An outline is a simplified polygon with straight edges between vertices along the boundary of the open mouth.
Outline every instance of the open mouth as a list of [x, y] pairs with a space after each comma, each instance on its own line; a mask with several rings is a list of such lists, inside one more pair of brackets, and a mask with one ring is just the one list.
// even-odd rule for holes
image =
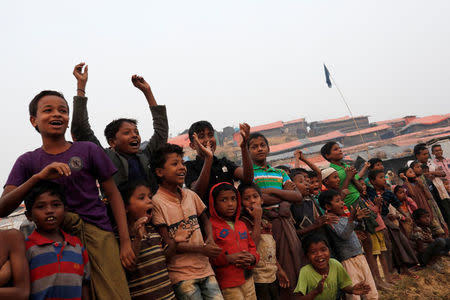
[[48, 217], [44, 220], [47, 222], [55, 222], [56, 220], [57, 219], [53, 216], [49, 216], [51, 217]]
[[63, 122], [60, 120], [53, 120], [55, 121], [51, 121], [50, 124], [51, 125], [55, 126], [59, 126], [63, 125]]
[[139, 142], [137, 141], [133, 141], [128, 144], [132, 147], [138, 147], [139, 146]]
[[184, 178], [186, 174], [185, 172], [183, 172], [175, 174], [179, 177], [180, 177]]

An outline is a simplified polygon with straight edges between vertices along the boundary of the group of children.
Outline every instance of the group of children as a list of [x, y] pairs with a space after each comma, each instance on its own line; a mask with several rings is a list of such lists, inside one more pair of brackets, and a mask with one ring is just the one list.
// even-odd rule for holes
[[[103, 148], [89, 125], [86, 91], [89, 69], [82, 63], [75, 66], [73, 73], [77, 80], [77, 94], [74, 98], [71, 128], [73, 143], [64, 137], [69, 124], [69, 106], [63, 95], [55, 91], [41, 91], [29, 104], [30, 121], [42, 138], [42, 146], [20, 156], [14, 165], [0, 199], [0, 216], [7, 216], [24, 201], [28, 220], [34, 223], [35, 229], [26, 239], [16, 230], [0, 231], [0, 299], [307, 299], [336, 299], [340, 297], [378, 299], [378, 289], [389, 290], [396, 277], [393, 267], [406, 276], [417, 278], [411, 267], [431, 265], [442, 273], [439, 257], [448, 254], [450, 243], [448, 236], [449, 200], [449, 168], [439, 146], [433, 146], [434, 162], [430, 161], [424, 144], [415, 148], [416, 161], [398, 173], [405, 183], [394, 187], [386, 181], [382, 160], [371, 159], [360, 172], [343, 162], [343, 153], [338, 143], [328, 142], [320, 150], [331, 166], [320, 171], [300, 150], [295, 152], [295, 168], [273, 167], [266, 162], [270, 149], [268, 140], [261, 133], [251, 133], [249, 124], [240, 124], [242, 165], [215, 156], [216, 142], [212, 125], [206, 121], [196, 122], [189, 127], [190, 147], [198, 153], [195, 160], [184, 162], [182, 147], [167, 143], [168, 124], [165, 106], [158, 105], [147, 82], [140, 76], [132, 76], [132, 82], [145, 95], [153, 120], [154, 133], [143, 150], [136, 120], [124, 118], [115, 120], [106, 126], [104, 133], [109, 147]], [[368, 181], [363, 180], [364, 173], [369, 169]], [[377, 258], [381, 263], [383, 276], [378, 268]], [[303, 163], [311, 170], [299, 167]]]

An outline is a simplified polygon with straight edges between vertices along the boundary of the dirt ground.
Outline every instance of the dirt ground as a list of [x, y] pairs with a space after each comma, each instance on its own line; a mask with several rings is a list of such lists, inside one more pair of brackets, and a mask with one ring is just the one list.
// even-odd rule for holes
[[402, 299], [403, 300], [420, 300], [424, 299], [429, 300], [437, 300], [450, 299], [450, 257], [444, 257], [442, 260], [446, 274], [440, 274], [428, 268], [421, 270], [415, 273], [421, 277], [416, 280], [405, 276], [401, 276], [402, 279], [398, 281], [393, 290], [388, 292], [380, 291], [380, 300]]

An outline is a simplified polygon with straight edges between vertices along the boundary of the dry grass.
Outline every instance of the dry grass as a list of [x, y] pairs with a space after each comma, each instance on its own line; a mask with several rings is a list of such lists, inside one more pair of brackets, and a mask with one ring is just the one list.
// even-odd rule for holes
[[445, 256], [442, 260], [446, 274], [440, 274], [429, 268], [419, 271], [415, 273], [421, 277], [416, 280], [405, 276], [401, 276], [402, 278], [396, 285], [392, 291], [386, 292], [381, 291], [379, 300], [392, 300], [396, 299], [409, 300], [420, 300], [424, 299], [431, 300], [437, 300], [450, 299], [450, 258]]

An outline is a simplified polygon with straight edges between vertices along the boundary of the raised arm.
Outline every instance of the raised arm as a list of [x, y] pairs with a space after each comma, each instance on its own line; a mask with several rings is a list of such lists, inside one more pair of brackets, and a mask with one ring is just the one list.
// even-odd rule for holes
[[317, 174], [319, 182], [321, 183], [322, 181], [322, 177], [320, 169], [313, 163], [307, 159], [305, 155], [303, 154], [301, 150], [297, 150], [294, 152], [294, 156], [296, 160], [295, 164], [298, 168], [300, 165], [300, 161], [304, 162], [307, 165], [311, 168], [311, 170]]
[[210, 178], [211, 169], [213, 162], [213, 153], [210, 142], [206, 147], [201, 144], [196, 133], [194, 133], [193, 136], [194, 142], [193, 140], [193, 145], [196, 150], [201, 153], [204, 160], [203, 166], [198, 179], [191, 184], [190, 189], [197, 193], [202, 198], [207, 192], [208, 187]]
[[4, 233], [9, 245], [9, 258], [11, 269], [13, 286], [9, 287], [0, 287], [0, 299], [8, 299], [23, 300], [28, 299], [30, 291], [29, 272], [28, 262], [26, 258], [25, 242], [22, 233], [16, 230], [10, 230]]
[[159, 146], [166, 143], [168, 138], [168, 130], [169, 132], [166, 107], [162, 105], [158, 105], [154, 97], [150, 86], [143, 77], [137, 75], [133, 75], [131, 79], [134, 86], [140, 90], [144, 95], [150, 108], [153, 120], [153, 126], [154, 132], [148, 143], [146, 147], [143, 151], [150, 157], [152, 152]]
[[250, 134], [250, 127], [247, 123], [243, 123], [239, 125], [240, 127], [240, 132], [242, 139], [240, 144], [242, 159], [242, 167], [237, 168], [234, 173], [234, 177], [240, 179], [243, 183], [248, 184], [252, 183], [254, 176], [253, 168], [253, 164], [250, 155], [247, 145], [247, 141]]
[[341, 189], [347, 189], [349, 185], [352, 181], [354, 177], [357, 172], [355, 168], [353, 167], [347, 167], [346, 169], [345, 167], [346, 177], [343, 182]]
[[80, 63], [74, 67], [73, 74], [77, 80], [77, 96], [74, 97], [73, 104], [73, 108], [71, 128], [71, 132], [72, 136], [75, 141], [89, 141], [94, 143], [103, 148], [100, 142], [96, 136], [91, 128], [88, 115], [87, 108], [86, 85], [88, 78], [88, 66], [86, 65], [83, 72], [84, 63]]
[[358, 173], [358, 175], [360, 178], [363, 177], [369, 168], [370, 167], [370, 163], [369, 162], [365, 162], [362, 168]]

